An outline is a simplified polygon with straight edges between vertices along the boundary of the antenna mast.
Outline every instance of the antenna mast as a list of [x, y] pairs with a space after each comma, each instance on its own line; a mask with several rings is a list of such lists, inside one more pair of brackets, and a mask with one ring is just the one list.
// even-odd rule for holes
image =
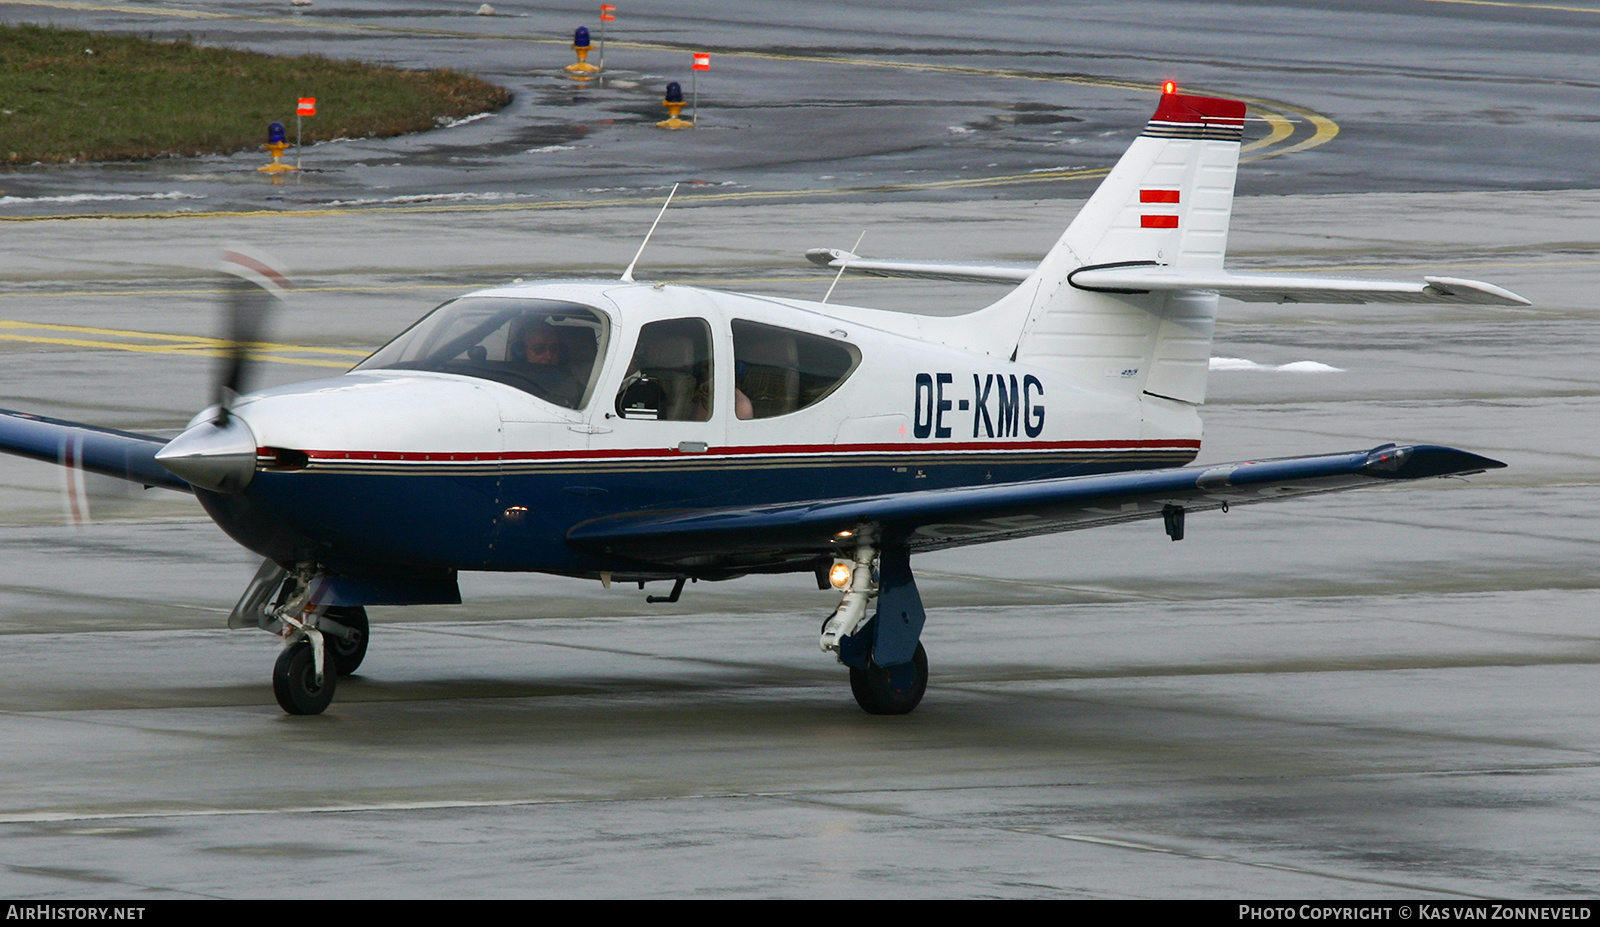
[[622, 282], [634, 283], [633, 271], [638, 261], [677, 190], [679, 184], [675, 183], [655, 220], [651, 226], [634, 257], [620, 278]]
[[851, 258], [857, 257], [859, 246], [866, 233], [864, 229], [853, 246], [847, 258], [842, 259], [840, 268], [833, 281], [824, 296], [821, 302], [825, 304], [831, 296], [831, 294], [845, 271]]

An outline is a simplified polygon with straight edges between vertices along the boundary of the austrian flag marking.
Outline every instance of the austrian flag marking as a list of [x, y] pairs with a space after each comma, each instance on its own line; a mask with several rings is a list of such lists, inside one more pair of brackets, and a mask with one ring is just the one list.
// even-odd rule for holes
[[[1138, 200], [1142, 204], [1178, 204], [1180, 200], [1180, 191], [1175, 189], [1141, 189]], [[1144, 214], [1141, 218], [1141, 228], [1150, 229], [1178, 228], [1178, 217], [1174, 215]]]
[[298, 98], [297, 115], [302, 116], [314, 116], [316, 113], [316, 98]]

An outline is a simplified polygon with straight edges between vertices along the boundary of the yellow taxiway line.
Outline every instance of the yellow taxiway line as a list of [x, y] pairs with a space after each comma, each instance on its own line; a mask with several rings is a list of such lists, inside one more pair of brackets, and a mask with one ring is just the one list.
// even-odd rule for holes
[[1415, 2], [1506, 8], [1522, 10], [1529, 9], [1590, 14], [1600, 14], [1600, 8], [1592, 6], [1576, 6], [1568, 4], [1560, 4], [1517, 2], [1510, 2], [1510, 0], [1415, 0]]
[[[0, 341], [19, 342], [28, 344], [207, 357], [225, 357], [229, 353], [230, 343], [223, 339], [192, 335], [124, 330], [0, 319]], [[286, 364], [347, 369], [371, 353], [366, 349], [333, 348], [249, 341], [246, 345], [251, 359]], [[96, 338], [39, 334], [39, 332], [57, 332], [70, 334], [103, 336]], [[307, 357], [293, 355], [325, 355]]]

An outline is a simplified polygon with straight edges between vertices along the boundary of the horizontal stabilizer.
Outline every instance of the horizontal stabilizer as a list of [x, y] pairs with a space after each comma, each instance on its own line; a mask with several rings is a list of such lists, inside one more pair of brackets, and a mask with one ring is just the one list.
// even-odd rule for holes
[[1073, 286], [1086, 290], [1115, 293], [1184, 292], [1210, 292], [1240, 301], [1286, 303], [1406, 303], [1425, 304], [1444, 303], [1501, 306], [1528, 306], [1529, 301], [1500, 287], [1478, 281], [1446, 277], [1425, 276], [1422, 281], [1394, 281], [1285, 274], [1182, 270], [1160, 265], [1144, 264], [1080, 268], [1068, 276]]
[[155, 453], [166, 445], [167, 439], [97, 427], [14, 411], [0, 410], [0, 451], [126, 480], [136, 483], [187, 492], [192, 491], [189, 483], [178, 478], [155, 461]]
[[915, 552], [1162, 517], [1172, 507], [1199, 511], [1379, 485], [1395, 481], [1473, 473], [1505, 466], [1499, 461], [1447, 447], [1387, 445], [1368, 451], [1088, 476], [777, 505], [615, 515], [577, 525], [568, 535], [568, 544], [581, 551], [669, 568], [705, 571], [774, 568], [833, 555], [838, 538], [873, 532], [884, 546], [904, 546]]
[[[1112, 293], [1207, 292], [1246, 302], [1346, 304], [1382, 303], [1461, 304], [1496, 306], [1528, 306], [1530, 301], [1500, 287], [1482, 281], [1427, 275], [1420, 281], [1394, 281], [1292, 274], [1181, 270], [1164, 265], [1141, 264], [1083, 267], [1068, 275], [1072, 285], [1083, 290]], [[1024, 281], [1034, 270], [1034, 265], [867, 259], [839, 249], [818, 248], [806, 252], [807, 259], [820, 266], [849, 273], [872, 276], [1016, 285]]]

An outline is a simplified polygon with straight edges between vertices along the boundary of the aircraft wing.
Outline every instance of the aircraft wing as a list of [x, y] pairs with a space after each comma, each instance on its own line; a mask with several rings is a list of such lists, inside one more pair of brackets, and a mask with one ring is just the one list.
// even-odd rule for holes
[[[1291, 274], [1180, 270], [1166, 265], [1138, 264], [1083, 267], [1069, 275], [1069, 283], [1081, 289], [1114, 293], [1144, 293], [1160, 291], [1203, 291], [1242, 301], [1288, 303], [1354, 304], [1369, 303], [1445, 303], [1502, 306], [1527, 306], [1529, 301], [1500, 287], [1479, 281], [1441, 276], [1424, 276], [1420, 282], [1364, 279]], [[1033, 272], [1033, 264], [980, 264], [946, 261], [871, 260], [840, 249], [819, 248], [805, 252], [809, 261], [824, 267], [861, 275], [969, 282], [1020, 284]]]
[[0, 410], [0, 451], [57, 464], [80, 467], [85, 470], [142, 484], [187, 492], [192, 491], [190, 484], [171, 473], [155, 461], [154, 454], [168, 443], [163, 438], [91, 426], [9, 410]]
[[568, 544], [581, 551], [672, 569], [710, 572], [790, 568], [834, 554], [840, 541], [870, 531], [884, 545], [902, 545], [915, 552], [1162, 517], [1177, 508], [1193, 512], [1432, 477], [1470, 474], [1506, 466], [1499, 461], [1447, 447], [1387, 445], [1368, 451], [1175, 468], [775, 505], [613, 515], [582, 523], [568, 532]]

